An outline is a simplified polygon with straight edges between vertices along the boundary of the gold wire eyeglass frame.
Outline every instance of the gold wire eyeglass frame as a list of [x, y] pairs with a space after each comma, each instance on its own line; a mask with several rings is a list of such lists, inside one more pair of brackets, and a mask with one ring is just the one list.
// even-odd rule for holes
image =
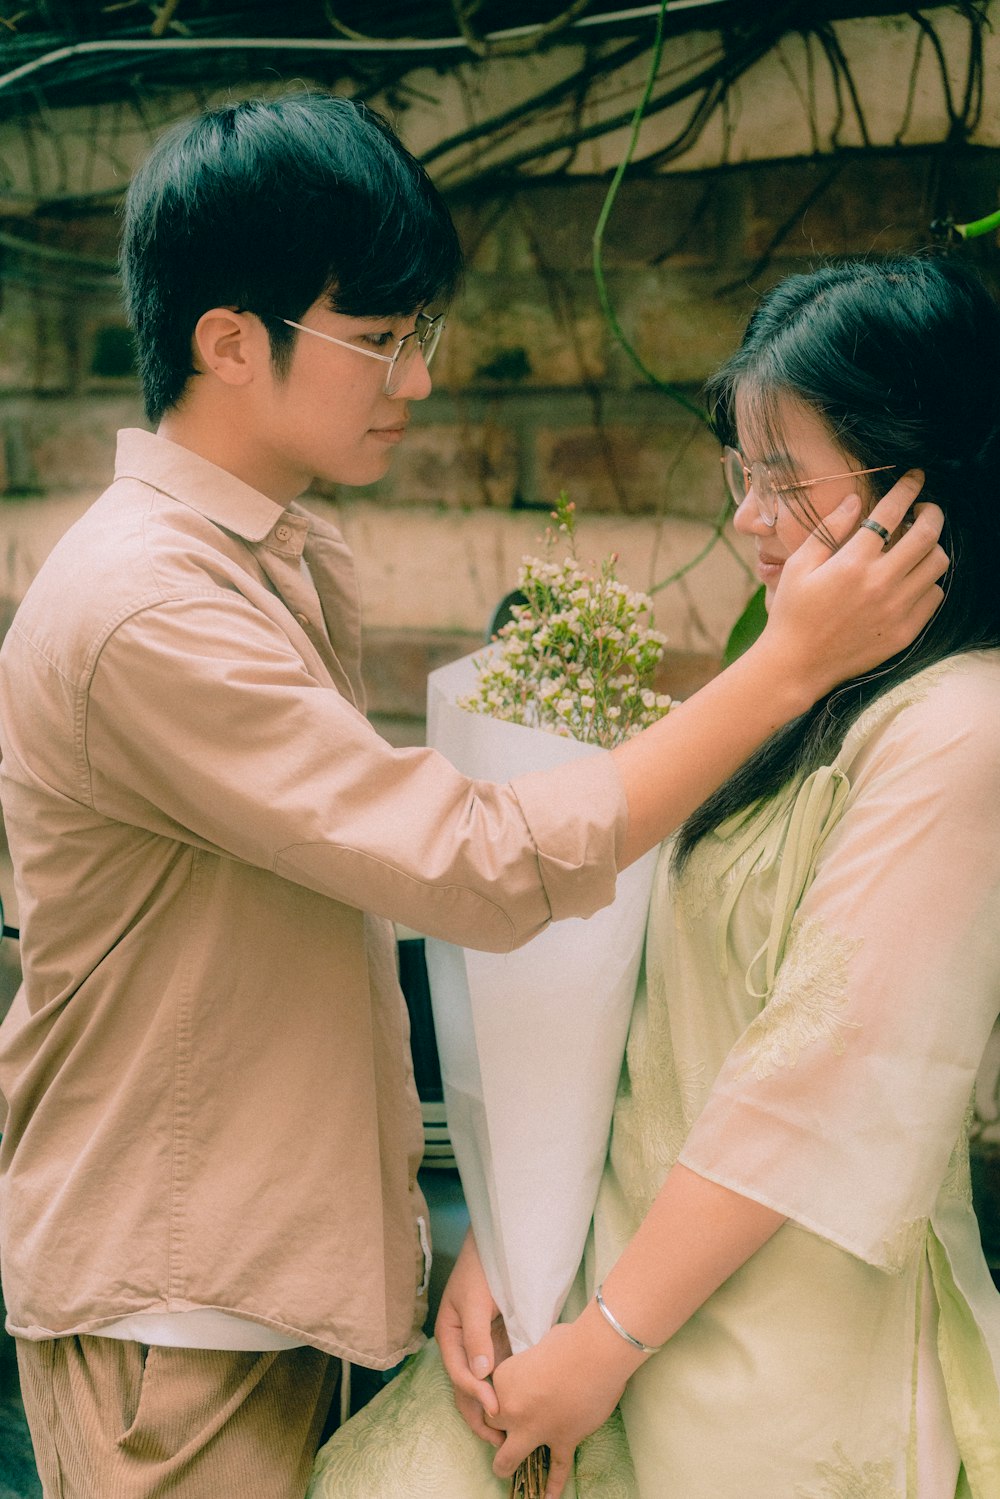
[[[892, 469], [896, 465], [882, 465], [779, 486], [774, 484], [770, 471], [766, 464], [759, 462], [747, 467], [739, 451], [727, 445], [721, 455], [725, 479], [733, 501], [739, 507], [753, 488], [759, 515], [766, 525], [773, 527], [777, 520], [778, 497], [784, 493], [850, 477], [856, 477]], [[741, 494], [735, 471], [738, 467], [743, 476], [743, 489]], [[755, 475], [763, 475], [764, 483], [756, 482]]]

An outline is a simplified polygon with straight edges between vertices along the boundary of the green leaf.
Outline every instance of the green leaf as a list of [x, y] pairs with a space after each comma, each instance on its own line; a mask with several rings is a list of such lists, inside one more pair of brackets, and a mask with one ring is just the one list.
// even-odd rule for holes
[[765, 597], [765, 589], [762, 585], [751, 597], [743, 612], [735, 623], [726, 645], [723, 658], [724, 665], [729, 666], [751, 646], [762, 632], [766, 623], [767, 617], [764, 601]]

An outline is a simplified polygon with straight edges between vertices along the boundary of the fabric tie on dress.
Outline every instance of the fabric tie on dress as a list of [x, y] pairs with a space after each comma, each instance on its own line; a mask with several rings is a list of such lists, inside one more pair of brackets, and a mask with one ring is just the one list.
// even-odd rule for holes
[[[720, 974], [727, 977], [729, 966], [728, 952], [730, 921], [753, 869], [778, 865], [778, 877], [768, 935], [748, 966], [746, 977], [747, 992], [764, 1002], [775, 982], [796, 910], [814, 875], [816, 863], [826, 839], [842, 816], [851, 787], [845, 772], [834, 766], [824, 766], [815, 771], [797, 788], [775, 798], [767, 807], [767, 821], [762, 830], [760, 814], [746, 820], [741, 837], [733, 838], [724, 825], [717, 832], [727, 838], [731, 855], [728, 874], [732, 877], [721, 908], [716, 933], [716, 950]], [[753, 974], [764, 961], [763, 987], [755, 986]], [[744, 855], [756, 844], [757, 857], [740, 865]], [[789, 800], [793, 800], [790, 816], [782, 815]]]

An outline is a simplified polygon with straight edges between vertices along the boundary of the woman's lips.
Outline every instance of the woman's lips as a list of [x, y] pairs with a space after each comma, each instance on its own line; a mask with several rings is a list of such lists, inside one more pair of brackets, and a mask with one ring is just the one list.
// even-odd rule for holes
[[370, 429], [370, 435], [380, 441], [390, 444], [400, 443], [406, 432], [406, 425], [395, 427]]
[[758, 554], [756, 568], [757, 575], [761, 582], [766, 585], [776, 583], [780, 575], [786, 558], [771, 557], [764, 554]]

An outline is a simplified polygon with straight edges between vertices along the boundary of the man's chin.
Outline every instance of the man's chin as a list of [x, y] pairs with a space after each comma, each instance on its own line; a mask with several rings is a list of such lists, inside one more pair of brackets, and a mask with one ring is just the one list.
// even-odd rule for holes
[[391, 466], [392, 456], [391, 452], [387, 451], [380, 461], [354, 465], [348, 467], [332, 466], [330, 470], [318, 470], [314, 477], [313, 483], [324, 489], [339, 486], [356, 488], [369, 486], [383, 479]]

